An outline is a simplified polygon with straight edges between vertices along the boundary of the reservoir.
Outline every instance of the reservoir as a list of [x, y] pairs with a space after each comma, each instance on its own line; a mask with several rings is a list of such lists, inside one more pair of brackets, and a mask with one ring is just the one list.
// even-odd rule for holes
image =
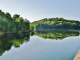
[[73, 60], [76, 54], [80, 48], [80, 37], [79, 32], [65, 31], [36, 31], [38, 32], [23, 33], [18, 33], [10, 34], [0, 35], [0, 60]]

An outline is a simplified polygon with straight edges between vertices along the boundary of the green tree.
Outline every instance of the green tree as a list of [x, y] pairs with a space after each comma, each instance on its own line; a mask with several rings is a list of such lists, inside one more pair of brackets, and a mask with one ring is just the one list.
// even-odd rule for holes
[[11, 16], [8, 12], [5, 14], [6, 18], [8, 18], [8, 20], [12, 20]]
[[30, 30], [34, 30], [34, 26], [32, 25], [30, 25]]
[[14, 14], [13, 17], [14, 22], [15, 21], [17, 17], [18, 18], [21, 16], [17, 14]]

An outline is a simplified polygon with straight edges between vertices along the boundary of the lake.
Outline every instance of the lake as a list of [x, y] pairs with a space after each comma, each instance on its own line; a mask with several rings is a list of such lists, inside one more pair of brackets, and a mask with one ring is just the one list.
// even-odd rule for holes
[[8, 34], [0, 35], [0, 60], [73, 60], [76, 54], [80, 48], [80, 37], [79, 32], [65, 31], [39, 31], [35, 32], [25, 33], [20, 33]]

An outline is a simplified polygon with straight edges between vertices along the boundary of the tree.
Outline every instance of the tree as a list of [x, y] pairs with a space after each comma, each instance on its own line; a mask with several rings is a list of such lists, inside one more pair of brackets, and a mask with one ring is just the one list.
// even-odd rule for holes
[[30, 25], [30, 30], [34, 30], [34, 26], [32, 25]]
[[4, 15], [10, 20], [12, 19], [10, 14], [8, 12]]
[[30, 22], [26, 19], [23, 21], [28, 22]]
[[17, 23], [18, 22], [21, 22], [21, 19], [20, 18], [16, 18]]
[[14, 14], [13, 17], [14, 22], [15, 21], [17, 17], [18, 18], [21, 16], [17, 14]]

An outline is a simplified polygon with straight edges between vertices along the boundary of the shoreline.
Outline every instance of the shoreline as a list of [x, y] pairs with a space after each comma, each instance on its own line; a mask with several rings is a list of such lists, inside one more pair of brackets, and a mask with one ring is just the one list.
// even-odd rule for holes
[[43, 29], [39, 30], [33, 30], [36, 31], [56, 31], [54, 30], [59, 31], [71, 31], [76, 32], [80, 32], [80, 30], [73, 30], [61, 29]]
[[79, 50], [73, 60], [80, 60], [80, 48]]
[[27, 32], [32, 32], [32, 30], [26, 30], [28, 31], [23, 31], [11, 32], [0, 32], [0, 36], [2, 36], [6, 34], [10, 34], [21, 33], [25, 33], [23, 32], [29, 33]]

